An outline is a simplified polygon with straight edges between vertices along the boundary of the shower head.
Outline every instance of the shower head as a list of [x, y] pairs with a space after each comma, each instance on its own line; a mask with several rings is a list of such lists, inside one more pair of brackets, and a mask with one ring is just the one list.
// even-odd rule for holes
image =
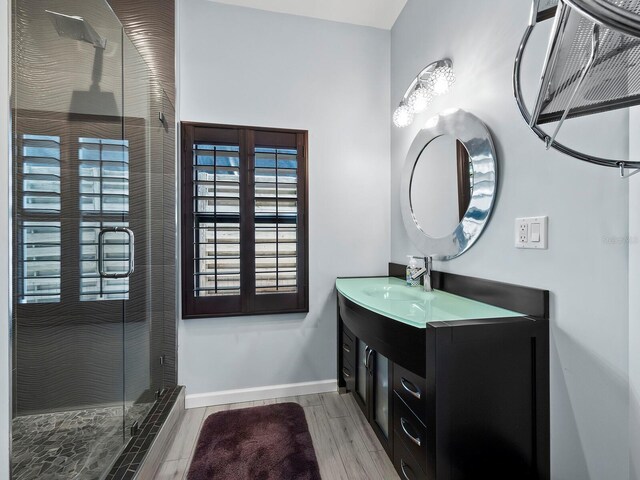
[[91, 26], [84, 18], [77, 16], [72, 16], [47, 10], [45, 10], [57, 31], [59, 36], [89, 43], [96, 48], [105, 49], [107, 40], [102, 38]]
[[46, 10], [49, 17], [60, 37], [68, 38], [92, 44], [95, 48], [92, 75], [92, 83], [89, 91], [73, 91], [70, 108], [70, 113], [85, 114], [94, 114], [118, 117], [119, 113], [114, 93], [101, 91], [100, 86], [102, 75], [104, 51], [107, 43], [91, 26], [85, 19], [79, 16], [72, 16]]

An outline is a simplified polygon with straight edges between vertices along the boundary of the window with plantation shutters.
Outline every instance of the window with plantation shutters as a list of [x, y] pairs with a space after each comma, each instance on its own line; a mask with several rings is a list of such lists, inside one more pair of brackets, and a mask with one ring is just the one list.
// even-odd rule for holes
[[182, 123], [182, 267], [183, 318], [308, 311], [307, 228], [307, 132], [303, 131]]

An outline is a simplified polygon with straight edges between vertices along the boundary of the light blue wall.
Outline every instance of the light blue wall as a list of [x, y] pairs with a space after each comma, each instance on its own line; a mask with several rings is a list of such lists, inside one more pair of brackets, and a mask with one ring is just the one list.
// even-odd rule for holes
[[[629, 425], [630, 459], [630, 480], [640, 480], [640, 294], [640, 240], [640, 181], [640, 175], [635, 175], [629, 181], [629, 275]], [[630, 158], [637, 161], [640, 157], [640, 107], [634, 107], [630, 112], [629, 129], [630, 133], [629, 142]]]
[[389, 31], [218, 4], [205, 0], [184, 0], [179, 3], [180, 120], [309, 129], [310, 257], [310, 312], [306, 315], [285, 315], [207, 319], [179, 321], [179, 382], [187, 386], [187, 394], [336, 379], [336, 309], [334, 283], [337, 276], [386, 273], [389, 248]]
[[[399, 206], [399, 179], [407, 150], [421, 122], [440, 110], [457, 106], [478, 115], [488, 126], [494, 138], [500, 163], [500, 186], [496, 208], [487, 230], [472, 249], [454, 261], [436, 264], [437, 269], [551, 290], [551, 448], [552, 478], [558, 480], [582, 480], [625, 479], [629, 477], [628, 418], [628, 244], [629, 185], [617, 177], [617, 170], [588, 165], [544, 148], [543, 144], [529, 131], [516, 106], [511, 87], [513, 60], [529, 16], [530, 2], [509, 0], [409, 0], [391, 33], [391, 109], [396, 106], [413, 76], [426, 64], [444, 57], [452, 58], [458, 79], [452, 93], [438, 100], [406, 130], [391, 129], [391, 259], [403, 263], [407, 253], [417, 253], [404, 232]], [[564, 132], [565, 141], [578, 134], [580, 145], [620, 158], [628, 158], [628, 116], [624, 111], [602, 119], [586, 118]], [[548, 251], [514, 249], [514, 218], [548, 214], [550, 231]], [[535, 85], [546, 46], [544, 35], [535, 35], [530, 54], [538, 60], [525, 67], [526, 83]]]

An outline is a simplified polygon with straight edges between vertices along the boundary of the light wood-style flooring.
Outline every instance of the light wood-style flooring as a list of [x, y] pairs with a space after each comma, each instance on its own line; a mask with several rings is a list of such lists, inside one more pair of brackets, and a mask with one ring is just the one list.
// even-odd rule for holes
[[300, 404], [304, 409], [323, 480], [400, 480], [394, 468], [370, 426], [369, 426], [351, 394], [326, 393], [201, 408], [187, 410], [173, 442], [156, 476], [156, 480], [177, 480], [186, 479], [186, 475], [200, 430], [205, 418], [215, 412], [274, 403], [293, 402]]

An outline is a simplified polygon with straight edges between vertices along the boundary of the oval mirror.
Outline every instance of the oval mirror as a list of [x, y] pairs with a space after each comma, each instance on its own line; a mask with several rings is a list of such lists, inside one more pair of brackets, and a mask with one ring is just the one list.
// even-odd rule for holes
[[422, 254], [442, 260], [452, 259], [462, 254], [476, 242], [486, 225], [494, 203], [497, 178], [497, 168], [495, 151], [490, 134], [483, 122], [473, 115], [462, 110], [455, 110], [434, 117], [428, 121], [423, 129], [418, 132], [409, 150], [403, 173], [401, 189], [401, 207], [405, 227], [410, 238]]

